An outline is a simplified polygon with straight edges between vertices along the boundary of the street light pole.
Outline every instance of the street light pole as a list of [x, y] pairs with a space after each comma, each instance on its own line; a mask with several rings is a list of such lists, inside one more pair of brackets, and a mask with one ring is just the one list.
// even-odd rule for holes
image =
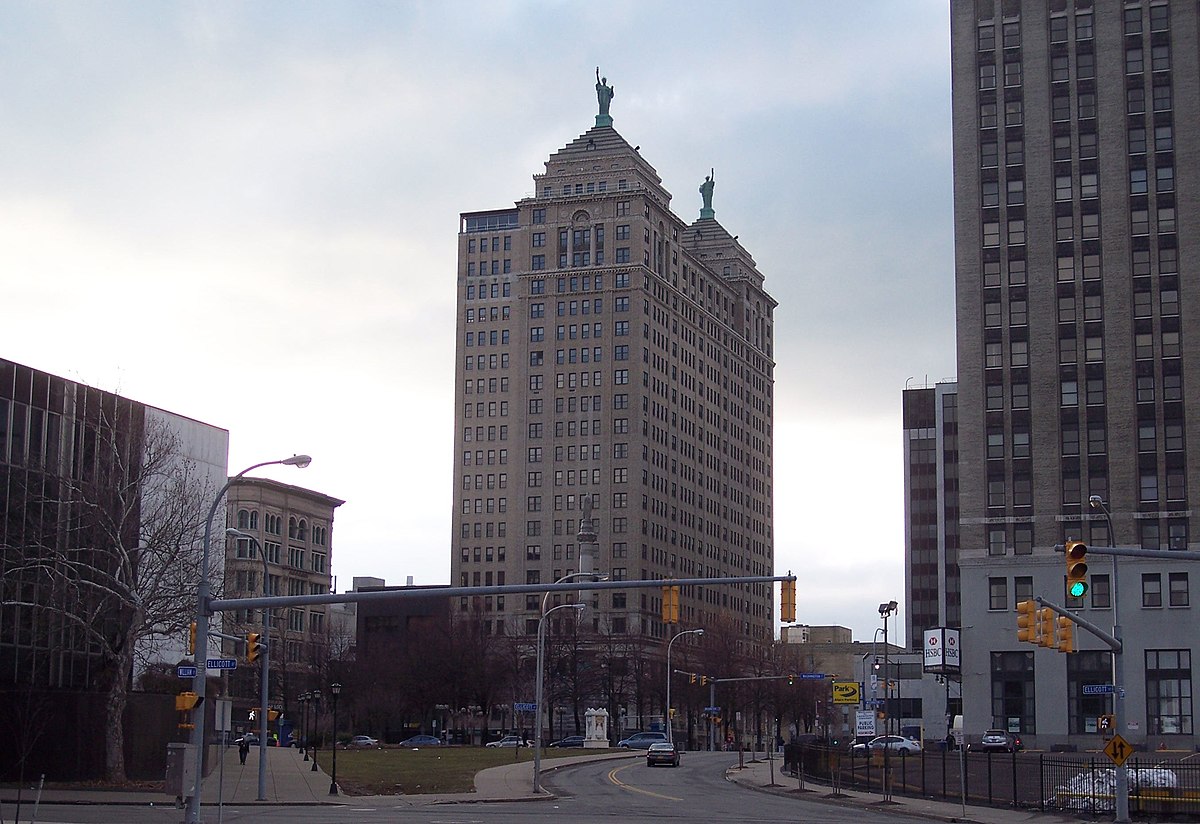
[[319, 721], [319, 708], [322, 697], [320, 690], [314, 690], [310, 692], [310, 701], [313, 707], [310, 723], [310, 744], [309, 748], [312, 756], [312, 765], [309, 771], [318, 771], [317, 754], [318, 747], [313, 741], [316, 737], [318, 731]]
[[338, 700], [342, 687], [340, 683], [336, 682], [330, 685], [330, 689], [332, 696], [333, 709], [332, 716], [333, 725], [332, 746], [332, 771], [331, 782], [329, 792], [330, 795], [338, 795], [337, 774], [337, 744], [336, 740], [337, 730], [337, 710]]
[[203, 775], [206, 716], [202, 703], [206, 695], [208, 636], [211, 597], [210, 558], [212, 523], [228, 489], [250, 471], [270, 465], [285, 465], [305, 468], [312, 462], [309, 455], [295, 455], [290, 458], [261, 462], [246, 468], [228, 480], [217, 493], [209, 510], [205, 525], [200, 574], [197, 591], [195, 659], [197, 674], [193, 680], [193, 691], [197, 696], [197, 715], [192, 736], [192, 742], [196, 750], [195, 761], [195, 781], [185, 817], [185, 824], [201, 824], [200, 802]]
[[[268, 754], [267, 739], [269, 716], [269, 668], [271, 653], [271, 643], [269, 635], [269, 609], [265, 607], [261, 611], [261, 624], [263, 644], [261, 653], [260, 716], [258, 782], [258, 801], [266, 801], [266, 771]], [[255, 536], [233, 528], [227, 528], [226, 535], [250, 541], [262, 563], [263, 571], [262, 591], [264, 596], [270, 596], [268, 562], [260, 542]]]
[[[1112, 557], [1112, 579], [1110, 588], [1113, 622], [1112, 637], [1118, 642], [1112, 653], [1112, 664], [1114, 697], [1113, 702], [1113, 718], [1115, 731], [1119, 734], [1125, 721], [1124, 701], [1125, 697], [1122, 629], [1120, 623], [1119, 612], [1118, 557], [1115, 553]], [[1130, 821], [1128, 771], [1123, 763], [1116, 768], [1115, 783], [1115, 824], [1126, 824]], [[1109, 546], [1115, 547], [1114, 531], [1110, 509], [1100, 495], [1092, 495], [1089, 499], [1090, 508], [1101, 510], [1106, 523]]]
[[890, 765], [889, 726], [888, 700], [890, 696], [889, 663], [888, 618], [895, 613], [898, 608], [897, 601], [879, 604], [879, 613], [883, 622], [884, 650], [884, 665], [883, 669], [884, 679], [884, 733], [885, 737], [883, 750], [884, 758], [883, 791], [884, 800], [889, 800], [891, 795], [890, 788], [890, 776], [889, 771]]
[[562, 604], [543, 611], [538, 623], [536, 666], [537, 666], [535, 696], [535, 730], [533, 784], [533, 790], [535, 794], [540, 793], [541, 731], [542, 725], [541, 721], [544, 681], [544, 658], [545, 618], [556, 610], [569, 608], [579, 610], [585, 609], [586, 604]]
[[701, 636], [705, 633], [703, 628], [682, 631], [674, 635], [670, 640], [668, 644], [666, 660], [667, 667], [666, 674], [667, 678], [666, 687], [666, 711], [667, 741], [673, 744], [673, 727], [672, 720], [670, 716], [671, 708], [671, 678], [672, 674], [671, 661], [671, 654], [672, 646], [677, 639], [685, 635], [693, 634]]
[[306, 762], [309, 760], [307, 748], [308, 744], [307, 731], [309, 692], [304, 692], [298, 698], [302, 712], [301, 717], [300, 748]]

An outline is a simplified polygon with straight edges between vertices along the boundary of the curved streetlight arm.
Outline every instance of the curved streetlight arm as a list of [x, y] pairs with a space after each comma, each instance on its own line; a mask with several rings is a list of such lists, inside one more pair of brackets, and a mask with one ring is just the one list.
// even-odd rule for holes
[[[271, 651], [271, 644], [269, 634], [269, 608], [263, 607], [262, 612], [262, 637], [265, 644], [262, 655], [261, 670], [259, 736], [258, 801], [266, 801], [266, 775], [269, 696], [269, 667]], [[263, 579], [262, 588], [264, 596], [269, 596], [269, 582], [268, 563], [260, 541], [255, 536], [234, 528], [226, 528], [226, 535], [248, 540], [254, 545], [263, 567]]]
[[533, 788], [535, 794], [540, 793], [541, 731], [542, 726], [541, 721], [544, 685], [544, 659], [545, 619], [553, 612], [562, 609], [575, 609], [581, 611], [586, 608], [586, 604], [580, 603], [561, 604], [543, 612], [538, 623], [537, 644], [536, 657], [535, 718]]
[[671, 708], [671, 652], [674, 642], [683, 636], [692, 634], [702, 636], [706, 630], [702, 628], [677, 632], [668, 643], [666, 660], [667, 670], [665, 719], [667, 731], [667, 741], [673, 744], [673, 726], [670, 714]]
[[[201, 704], [206, 695], [208, 635], [211, 593], [210, 568], [210, 555], [212, 523], [228, 489], [250, 471], [269, 465], [285, 465], [305, 468], [312, 462], [309, 455], [295, 455], [288, 458], [262, 462], [249, 466], [227, 480], [214, 498], [205, 522], [200, 573], [197, 591], [195, 660], [197, 673], [193, 680], [193, 692], [198, 696], [197, 707]], [[200, 800], [203, 781], [203, 776], [206, 712], [202, 709], [197, 712], [192, 733], [192, 743], [196, 749], [195, 783], [191, 790], [185, 817], [185, 824], [200, 824], [201, 818]]]

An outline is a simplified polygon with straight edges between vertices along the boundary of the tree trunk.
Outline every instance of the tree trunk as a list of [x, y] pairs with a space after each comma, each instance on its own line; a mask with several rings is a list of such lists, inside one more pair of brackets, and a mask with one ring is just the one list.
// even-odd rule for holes
[[127, 782], [124, 754], [124, 728], [123, 717], [127, 704], [129, 680], [132, 671], [133, 649], [133, 636], [131, 632], [123, 641], [114, 655], [108, 677], [109, 681], [106, 691], [105, 709], [107, 718], [105, 729], [105, 747], [106, 781], [115, 784], [122, 784]]

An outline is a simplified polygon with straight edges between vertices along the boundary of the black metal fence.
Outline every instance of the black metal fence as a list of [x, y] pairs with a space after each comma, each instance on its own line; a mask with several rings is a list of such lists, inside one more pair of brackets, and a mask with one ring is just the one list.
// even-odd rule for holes
[[[786, 770], [803, 769], [804, 777], [851, 790], [926, 798], [966, 804], [1086, 814], [1114, 811], [1116, 770], [1106, 756], [1090, 753], [1080, 754], [1010, 753], [941, 751], [906, 754], [896, 752], [864, 754], [807, 745], [785, 753]], [[1130, 813], [1200, 819], [1200, 763], [1191, 763], [1178, 754], [1147, 753], [1126, 762], [1130, 788]]]

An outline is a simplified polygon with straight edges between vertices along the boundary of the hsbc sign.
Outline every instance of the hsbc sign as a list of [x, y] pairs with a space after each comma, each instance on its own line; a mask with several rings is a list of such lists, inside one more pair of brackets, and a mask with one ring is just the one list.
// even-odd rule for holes
[[959, 642], [959, 630], [945, 627], [938, 627], [924, 631], [923, 658], [923, 670], [930, 673], [958, 675], [961, 670], [961, 652]]

